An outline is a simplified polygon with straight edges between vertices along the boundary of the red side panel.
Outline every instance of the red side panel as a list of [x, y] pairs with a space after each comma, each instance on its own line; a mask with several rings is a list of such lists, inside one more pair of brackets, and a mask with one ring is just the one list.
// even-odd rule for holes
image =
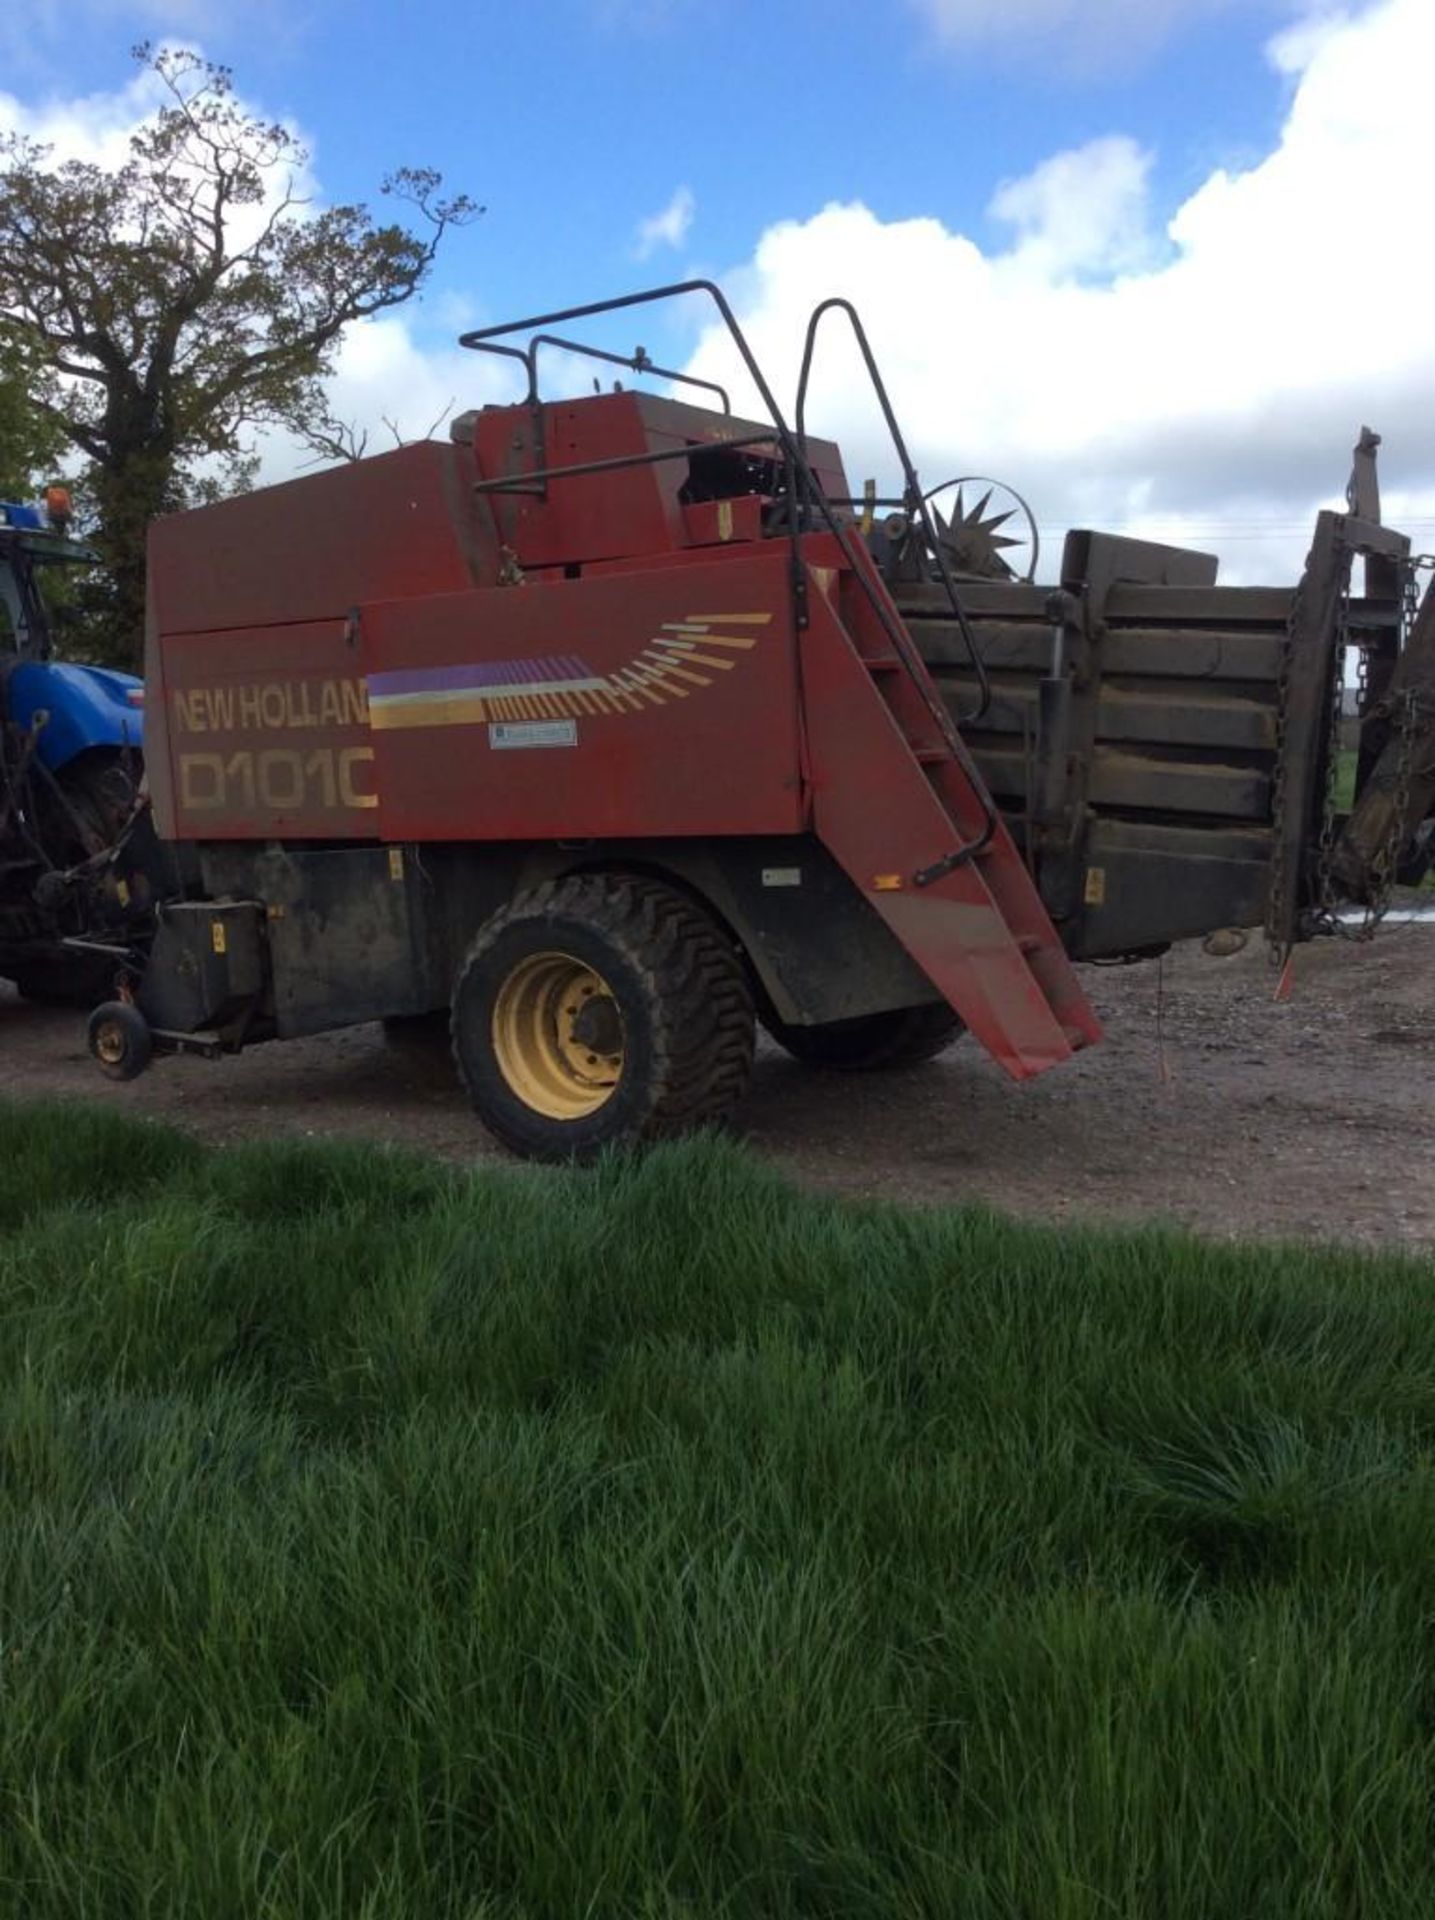
[[471, 449], [426, 443], [156, 521], [150, 529], [146, 628], [147, 760], [157, 822], [164, 834], [175, 838], [372, 837], [376, 830], [363, 685], [354, 647], [345, 643], [346, 615], [365, 600], [454, 591], [495, 575], [497, 549], [471, 502], [476, 466]]
[[659, 553], [674, 546], [682, 514], [676, 497], [685, 477], [681, 462], [632, 466], [619, 471], [550, 480], [545, 486], [524, 488], [524, 475], [542, 468], [580, 465], [588, 461], [642, 456], [653, 449], [637, 393], [618, 393], [530, 408], [492, 409], [479, 414], [474, 445], [484, 480], [514, 476], [517, 490], [480, 495], [502, 541], [527, 569], [610, 557]]
[[[693, 492], [694, 475], [686, 455], [720, 456], [727, 442], [762, 437], [771, 456], [770, 427], [652, 393], [617, 391], [571, 401], [484, 409], [475, 416], [473, 448], [484, 481], [511, 481], [511, 487], [477, 494], [479, 518], [528, 570], [625, 558], [640, 559], [709, 542], [759, 537], [761, 505], [756, 496], [727, 488], [736, 498], [711, 499], [703, 483]], [[839, 497], [849, 492], [836, 447], [813, 439], [806, 449], [823, 486]], [[590, 463], [660, 454], [679, 456], [604, 472], [564, 474]], [[526, 478], [540, 469], [557, 471], [540, 484]], [[732, 457], [740, 464], [750, 455], [733, 448]]]
[[148, 533], [148, 596], [151, 619], [168, 652], [171, 635], [341, 617], [351, 608], [368, 600], [457, 590], [495, 577], [496, 552], [486, 519], [475, 512], [471, 489], [477, 473], [471, 449], [425, 441], [376, 457], [157, 520]]
[[158, 696], [151, 680], [147, 757], [160, 830], [174, 839], [321, 839], [377, 837], [378, 803], [367, 714], [367, 694], [357, 658], [356, 630], [342, 620], [165, 637], [165, 676]]
[[803, 826], [795, 666], [785, 551], [758, 550], [745, 560], [697, 561], [652, 572], [481, 590], [364, 609], [362, 638], [382, 837], [394, 840], [588, 839], [794, 832]]

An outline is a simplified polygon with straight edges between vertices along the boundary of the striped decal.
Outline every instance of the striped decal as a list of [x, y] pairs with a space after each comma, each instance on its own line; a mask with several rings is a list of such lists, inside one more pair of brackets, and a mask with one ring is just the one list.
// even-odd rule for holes
[[756, 632], [772, 623], [771, 612], [688, 615], [681, 621], [667, 622], [627, 667], [607, 674], [596, 673], [580, 655], [560, 655], [437, 668], [403, 669], [368, 676], [369, 724], [377, 730], [479, 724], [493, 721], [589, 717], [642, 710], [686, 698], [730, 671], [758, 644]]

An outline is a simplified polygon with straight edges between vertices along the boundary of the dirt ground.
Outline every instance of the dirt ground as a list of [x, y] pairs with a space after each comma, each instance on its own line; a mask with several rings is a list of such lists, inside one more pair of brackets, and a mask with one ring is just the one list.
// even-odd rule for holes
[[[1341, 1239], [1394, 1248], [1435, 1245], [1435, 924], [1387, 928], [1373, 945], [1324, 942], [1297, 951], [1292, 998], [1280, 1004], [1257, 936], [1240, 955], [1218, 960], [1189, 945], [1142, 967], [1085, 969], [1084, 979], [1107, 1028], [1106, 1043], [1032, 1083], [1016, 1087], [969, 1042], [938, 1062], [906, 1073], [852, 1077], [811, 1073], [766, 1044], [738, 1127], [760, 1152], [801, 1181], [835, 1191], [930, 1202], [979, 1200], [1040, 1219], [1172, 1219], [1211, 1234]], [[19, 1095], [69, 1095], [167, 1119], [211, 1139], [337, 1135], [400, 1143], [465, 1162], [499, 1153], [469, 1111], [441, 1044], [389, 1044], [377, 1025], [248, 1052], [220, 1063], [166, 1059], [129, 1086], [105, 1082], [87, 1055], [79, 1016], [22, 1004], [0, 985], [0, 1090]]]

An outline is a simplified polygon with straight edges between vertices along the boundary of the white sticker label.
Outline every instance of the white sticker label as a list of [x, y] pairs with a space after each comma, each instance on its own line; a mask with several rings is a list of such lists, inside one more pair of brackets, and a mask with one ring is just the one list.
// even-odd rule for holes
[[761, 881], [764, 888], [797, 887], [801, 885], [801, 869], [796, 867], [768, 867], [761, 870]]
[[494, 749], [551, 748], [577, 746], [577, 724], [574, 719], [545, 721], [490, 723], [488, 729], [489, 746]]

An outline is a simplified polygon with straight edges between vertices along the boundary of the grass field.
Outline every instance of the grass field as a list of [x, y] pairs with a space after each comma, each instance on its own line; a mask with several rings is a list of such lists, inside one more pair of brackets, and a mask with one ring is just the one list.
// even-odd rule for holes
[[25, 1920], [158, 1916], [528, 1916], [926, 1916], [1047, 1920], [1424, 1916], [1435, 1913], [1430, 1820], [1435, 1754], [1435, 1276], [1428, 1265], [1340, 1253], [1230, 1249], [1157, 1232], [1078, 1236], [971, 1213], [906, 1214], [800, 1196], [733, 1146], [701, 1142], [581, 1174], [494, 1168], [470, 1176], [343, 1146], [214, 1151], [99, 1110], [0, 1106], [0, 1915]]

